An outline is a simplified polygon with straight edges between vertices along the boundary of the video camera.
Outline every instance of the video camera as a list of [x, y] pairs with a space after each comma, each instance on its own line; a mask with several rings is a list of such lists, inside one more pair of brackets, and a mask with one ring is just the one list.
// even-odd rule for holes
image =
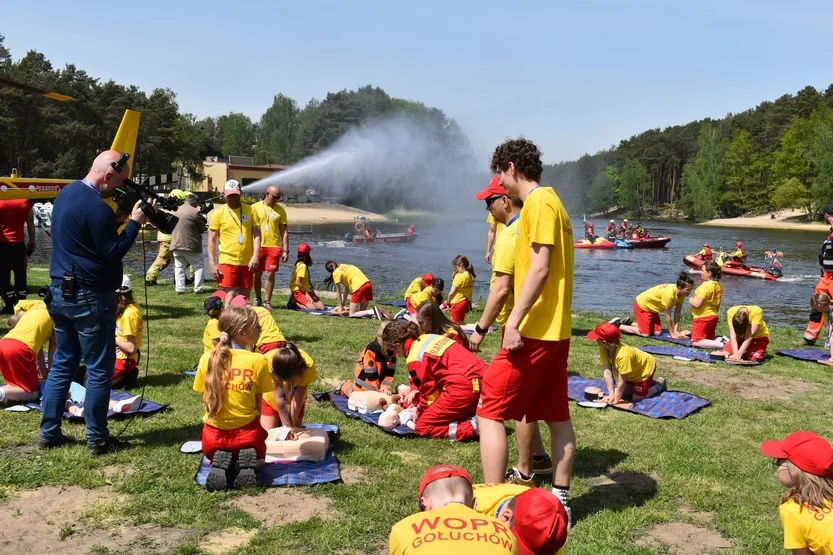
[[[130, 214], [136, 202], [141, 201], [141, 209], [151, 224], [164, 233], [172, 233], [178, 221], [178, 217], [167, 212], [155, 210], [151, 203], [155, 200], [159, 201], [159, 205], [163, 210], [175, 211], [178, 206], [177, 200], [173, 198], [159, 199], [156, 194], [146, 186], [126, 178], [122, 186], [116, 189], [112, 199], [118, 206], [118, 210]], [[117, 162], [112, 162], [111, 166], [117, 173], [121, 173], [130, 156], [124, 152]]]

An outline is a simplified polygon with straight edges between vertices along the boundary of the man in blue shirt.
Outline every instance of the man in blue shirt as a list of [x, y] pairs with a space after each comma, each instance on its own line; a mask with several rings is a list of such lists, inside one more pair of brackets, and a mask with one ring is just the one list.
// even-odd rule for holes
[[113, 209], [103, 200], [113, 196], [116, 188], [122, 186], [130, 170], [126, 162], [120, 164], [121, 154], [115, 151], [105, 151], [97, 156], [87, 176], [66, 186], [56, 198], [52, 215], [52, 250], [50, 264], [51, 298], [47, 298], [47, 308], [53, 320], [57, 348], [44, 390], [42, 404], [43, 414], [40, 429], [39, 448], [46, 449], [70, 443], [73, 439], [62, 434], [61, 426], [68, 390], [82, 358], [86, 362], [87, 378], [84, 416], [87, 428], [86, 437], [88, 449], [95, 455], [123, 449], [128, 443], [110, 437], [106, 419], [115, 361], [115, 291], [120, 286], [123, 274], [122, 259], [132, 245], [145, 218], [138, 201], [133, 208], [129, 221], [120, 235]]

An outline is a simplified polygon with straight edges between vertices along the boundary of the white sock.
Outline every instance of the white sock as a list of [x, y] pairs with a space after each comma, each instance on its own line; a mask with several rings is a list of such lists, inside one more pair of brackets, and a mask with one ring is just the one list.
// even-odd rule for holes
[[558, 497], [562, 504], [566, 507], [568, 504], [568, 498], [569, 490], [553, 486], [551, 492], [557, 497]]
[[5, 389], [1, 387], [0, 388], [0, 401], [4, 401], [6, 400], [6, 396]]

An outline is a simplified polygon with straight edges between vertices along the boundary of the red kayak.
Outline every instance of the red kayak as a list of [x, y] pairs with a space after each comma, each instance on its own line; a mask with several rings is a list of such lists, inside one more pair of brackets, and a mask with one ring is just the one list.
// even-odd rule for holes
[[671, 239], [669, 236], [661, 236], [659, 237], [651, 237], [639, 239], [630, 238], [626, 240], [635, 248], [664, 248]]
[[381, 234], [369, 237], [369, 238], [362, 235], [356, 235], [352, 237], [352, 242], [362, 244], [377, 243], [411, 243], [418, 237], [419, 233], [413, 233], [409, 234], [403, 233], [398, 233], [396, 234]]
[[[738, 267], [727, 266], [725, 265], [721, 267], [721, 273], [724, 275], [770, 280], [775, 281], [778, 277], [770, 271], [763, 268], [753, 266], [745, 265]], [[705, 262], [700, 255], [692, 254], [687, 254], [683, 256], [683, 263], [692, 268], [699, 270]]]
[[594, 243], [586, 239], [580, 239], [573, 244], [576, 249], [616, 249], [616, 244], [605, 239], [600, 238]]

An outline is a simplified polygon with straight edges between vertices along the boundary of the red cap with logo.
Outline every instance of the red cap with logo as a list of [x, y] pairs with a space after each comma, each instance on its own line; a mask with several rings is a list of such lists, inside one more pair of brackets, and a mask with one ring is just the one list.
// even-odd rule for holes
[[250, 306], [250, 301], [246, 296], [242, 295], [236, 295], [229, 303], [230, 306]]
[[516, 538], [520, 555], [536, 555], [553, 554], [562, 548], [566, 541], [568, 529], [568, 516], [565, 509], [559, 499], [553, 493], [541, 488], [532, 488], [516, 497], [514, 509], [514, 520], [512, 531]]
[[303, 254], [311, 252], [312, 250], [309, 244], [305, 243], [300, 243], [298, 246], [298, 252], [299, 254]]
[[506, 190], [500, 181], [500, 176], [494, 176], [488, 184], [487, 188], [475, 194], [475, 198], [478, 200], [484, 200], [492, 196], [500, 195], [504, 196], [508, 194]]
[[823, 438], [813, 432], [802, 431], [790, 433], [783, 441], [768, 440], [761, 443], [761, 451], [765, 456], [788, 460], [800, 469], [811, 474], [824, 477], [833, 476], [833, 447]]
[[428, 273], [423, 274], [422, 279], [423, 282], [428, 285], [432, 285], [432, 284], [434, 280], [434, 276], [432, 273], [428, 272]]
[[590, 331], [586, 337], [590, 340], [601, 340], [615, 343], [619, 341], [621, 337], [621, 331], [616, 325], [606, 322], [598, 325], [595, 329]]
[[470, 483], [472, 482], [470, 476], [463, 468], [452, 465], [438, 465], [429, 469], [422, 477], [419, 487], [419, 497], [421, 498], [426, 487], [433, 482], [443, 479], [453, 477], [460, 477], [464, 478]]

